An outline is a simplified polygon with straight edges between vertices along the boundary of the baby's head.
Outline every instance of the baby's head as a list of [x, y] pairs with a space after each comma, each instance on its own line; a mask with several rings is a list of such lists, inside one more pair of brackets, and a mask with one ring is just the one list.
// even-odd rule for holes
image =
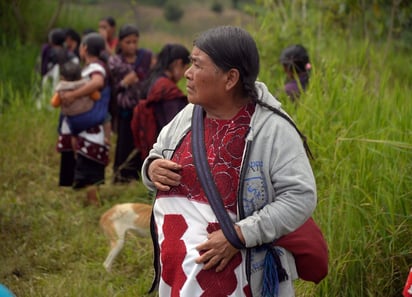
[[81, 78], [81, 68], [80, 64], [72, 62], [68, 62], [61, 65], [60, 69], [60, 73], [61, 77], [63, 80], [72, 81], [80, 80]]

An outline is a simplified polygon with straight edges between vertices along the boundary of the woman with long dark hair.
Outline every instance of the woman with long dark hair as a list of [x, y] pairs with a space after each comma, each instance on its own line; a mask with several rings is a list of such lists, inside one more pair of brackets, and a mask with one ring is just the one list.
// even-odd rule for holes
[[[99, 91], [101, 95], [100, 99], [94, 102], [92, 109], [79, 115], [69, 116], [61, 116], [59, 128], [60, 135], [57, 150], [62, 153], [60, 173], [60, 186], [71, 186], [75, 189], [87, 188], [87, 203], [96, 205], [100, 204], [97, 193], [97, 186], [105, 182], [105, 167], [108, 163], [108, 153], [109, 147], [106, 139], [108, 136], [104, 130], [104, 125], [107, 120], [110, 95], [109, 75], [106, 63], [107, 59], [104, 40], [99, 33], [90, 33], [83, 37], [80, 47], [80, 55], [85, 64], [82, 73], [82, 77], [90, 79], [83, 86], [71, 91], [64, 91], [60, 93], [62, 104], [67, 104], [77, 99], [90, 94], [94, 91]], [[76, 139], [76, 144], [73, 151], [72, 140], [73, 135]]]
[[108, 63], [112, 78], [113, 96], [110, 111], [113, 118], [112, 122], [113, 130], [117, 133], [117, 137], [113, 168], [114, 173], [113, 180], [114, 183], [126, 183], [139, 178], [139, 173], [142, 163], [139, 155], [129, 156], [134, 148], [132, 132], [130, 127], [133, 111], [133, 109], [141, 97], [141, 90], [143, 85], [143, 81], [146, 79], [150, 69], [152, 57], [152, 53], [148, 50], [142, 48], [138, 48], [138, 43], [140, 35], [136, 26], [132, 25], [125, 25], [120, 28], [118, 36], [119, 40], [115, 55], [110, 56]]
[[140, 151], [142, 159], [146, 158], [156, 139], [161, 130], [188, 103], [186, 95], [180, 90], [177, 84], [184, 76], [184, 74], [190, 63], [188, 49], [182, 45], [178, 44], [166, 44], [157, 56], [157, 61], [150, 73], [148, 78], [144, 84], [142, 95], [143, 100], [141, 100], [135, 109], [133, 119], [131, 125], [136, 148]]
[[[143, 183], [150, 189], [155, 191], [155, 201], [153, 207], [152, 236], [154, 243], [156, 276], [153, 288], [159, 287], [159, 296], [266, 296], [289, 297], [295, 295], [292, 281], [298, 277], [294, 252], [277, 243], [279, 239], [306, 224], [315, 208], [317, 199], [315, 181], [306, 150], [307, 146], [296, 126], [264, 84], [256, 81], [259, 71], [259, 54], [254, 40], [248, 32], [238, 27], [223, 26], [207, 30], [195, 40], [191, 55], [192, 64], [186, 72], [188, 104], [160, 133], [142, 168]], [[320, 261], [306, 267], [306, 272], [310, 273], [324, 267], [324, 262]], [[318, 238], [309, 233], [310, 240], [317, 242]], [[306, 252], [311, 249], [305, 245], [301, 247]], [[199, 155], [203, 156], [203, 162], [199, 162]], [[313, 250], [323, 255], [324, 251]]]

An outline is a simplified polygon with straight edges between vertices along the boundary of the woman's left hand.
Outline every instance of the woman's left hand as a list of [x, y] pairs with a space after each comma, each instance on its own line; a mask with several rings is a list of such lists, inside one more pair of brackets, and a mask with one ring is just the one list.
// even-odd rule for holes
[[216, 272], [221, 272], [235, 255], [240, 251], [232, 246], [228, 241], [221, 230], [217, 230], [209, 234], [207, 241], [197, 246], [196, 248], [199, 252], [203, 252], [200, 257], [195, 260], [197, 264], [204, 263], [204, 270], [207, 270], [216, 267]]

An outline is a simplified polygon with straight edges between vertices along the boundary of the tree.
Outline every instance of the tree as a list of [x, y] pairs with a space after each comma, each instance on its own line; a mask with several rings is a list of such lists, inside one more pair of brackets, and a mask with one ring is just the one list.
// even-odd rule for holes
[[184, 13], [183, 9], [179, 6], [176, 4], [171, 3], [173, 2], [169, 2], [165, 5], [164, 10], [164, 15], [166, 19], [167, 20], [171, 22], [179, 22], [179, 20], [183, 17]]
[[[14, 0], [10, 1], [0, 1], [0, 31], [6, 40], [18, 38], [21, 42], [25, 43], [29, 41], [38, 40], [40, 34], [45, 35], [55, 26], [65, 2], [65, 0], [53, 1], [52, 2], [43, 0], [29, 0], [23, 1]], [[41, 6], [41, 10], [37, 9]]]

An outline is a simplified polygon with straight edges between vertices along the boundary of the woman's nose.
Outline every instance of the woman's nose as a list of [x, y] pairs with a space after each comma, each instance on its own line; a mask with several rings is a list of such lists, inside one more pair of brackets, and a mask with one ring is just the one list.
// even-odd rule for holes
[[189, 77], [191, 72], [190, 71], [192, 67], [191, 65], [186, 71], [185, 70], [184, 76], [186, 79], [190, 79], [190, 77]]

